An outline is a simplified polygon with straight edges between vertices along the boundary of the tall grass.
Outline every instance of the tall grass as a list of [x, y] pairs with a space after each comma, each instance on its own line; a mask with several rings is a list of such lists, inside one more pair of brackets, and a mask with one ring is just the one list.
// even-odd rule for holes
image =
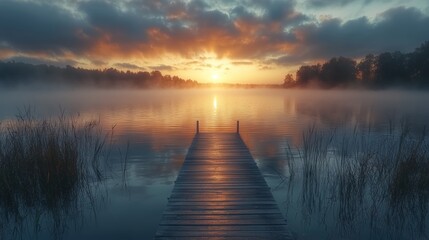
[[11, 236], [18, 236], [22, 230], [22, 226], [31, 216], [37, 230], [41, 220], [48, 215], [52, 217], [55, 236], [59, 236], [66, 226], [62, 225], [61, 220], [62, 215], [71, 213], [76, 208], [77, 203], [84, 196], [94, 203], [94, 196], [91, 189], [91, 183], [102, 178], [100, 162], [106, 138], [103, 134], [97, 121], [81, 121], [76, 118], [66, 117], [63, 113], [56, 119], [37, 119], [30, 109], [18, 115], [14, 120], [3, 122], [0, 126], [0, 211], [2, 223], [0, 227], [1, 233]]
[[[399, 129], [391, 129], [383, 133], [375, 132], [370, 129], [362, 130], [357, 128], [343, 132], [337, 130], [325, 131], [313, 127], [303, 133], [303, 140], [302, 147], [298, 149], [286, 148], [287, 156], [294, 155], [292, 159], [288, 157], [288, 161], [295, 161], [293, 164], [288, 164], [292, 177], [289, 182], [291, 186], [300, 186], [299, 193], [295, 200], [300, 204], [304, 219], [317, 216], [317, 220], [332, 232], [339, 232], [345, 236], [359, 237], [377, 239], [413, 239], [427, 237], [427, 230], [429, 202], [429, 140], [425, 128], [413, 132], [408, 124], [404, 123]], [[289, 194], [289, 198], [295, 197]]]

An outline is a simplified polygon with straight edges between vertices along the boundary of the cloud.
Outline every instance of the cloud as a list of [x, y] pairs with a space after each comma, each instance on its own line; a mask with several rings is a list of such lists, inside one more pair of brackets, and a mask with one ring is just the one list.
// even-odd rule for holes
[[108, 2], [100, 1], [88, 1], [80, 4], [79, 10], [85, 15], [87, 23], [92, 27], [93, 31], [97, 33], [97, 37], [109, 37], [108, 41], [119, 43], [125, 45], [130, 44], [134, 44], [138, 42], [144, 42], [148, 40], [148, 36], [147, 31], [152, 27], [161, 27], [162, 25], [158, 20], [148, 17], [136, 11], [120, 9], [120, 6]]
[[114, 67], [122, 69], [133, 70], [139, 70], [144, 71], [145, 69], [145, 68], [134, 64], [128, 63], [117, 63], [113, 65], [115, 66]]
[[274, 62], [284, 65], [296, 63], [300, 63], [316, 59], [327, 59], [335, 56], [358, 57], [371, 53], [378, 53], [388, 51], [401, 51], [408, 52], [413, 50], [423, 42], [429, 39], [429, 31], [426, 30], [429, 25], [429, 16], [425, 15], [416, 8], [410, 8], [398, 7], [386, 11], [380, 14], [375, 22], [370, 22], [368, 18], [364, 17], [348, 21], [343, 23], [340, 19], [333, 19], [325, 20], [320, 23], [310, 23], [294, 28], [293, 33], [298, 42], [298, 47], [293, 51], [275, 59]]
[[231, 64], [236, 65], [253, 65], [253, 62], [251, 61], [234, 61], [232, 62], [231, 63]]
[[214, 52], [219, 57], [242, 58], [251, 58], [258, 57], [285, 47], [284, 37], [282, 32], [284, 28], [300, 22], [305, 16], [295, 12], [292, 3], [286, 3], [282, 1], [271, 1], [255, 4], [263, 14], [257, 14], [253, 11], [248, 11], [242, 5], [223, 10], [214, 8], [205, 1], [176, 2], [162, 1], [131, 1], [126, 4], [114, 1], [77, 1], [73, 7], [59, 4], [53, 5], [43, 1], [35, 2], [28, 1], [24, 2], [5, 0], [0, 3], [0, 42], [4, 42], [17, 52], [24, 52], [28, 54], [42, 53], [48, 56], [74, 55], [94, 59], [119, 56], [124, 57], [134, 56], [139, 57], [155, 57], [166, 53], [187, 56], [197, 55], [202, 52]]
[[43, 64], [44, 65], [50, 65], [60, 67], [64, 67], [68, 65], [73, 66], [79, 64], [79, 62], [70, 59], [66, 60], [60, 59], [62, 60], [53, 59], [55, 60], [50, 59], [38, 58], [23, 56], [15, 56], [8, 58], [2, 60], [5, 62], [20, 62], [37, 65]]
[[[165, 55], [196, 59], [201, 55], [213, 53], [217, 58], [229, 58], [238, 65], [254, 61], [284, 65], [293, 65], [340, 55], [352, 57], [373, 53], [396, 50], [409, 51], [424, 41], [429, 39], [429, 16], [415, 8], [398, 7], [383, 12], [373, 21], [363, 17], [347, 21], [340, 19], [330, 19], [316, 20], [297, 10], [295, 1], [268, 0], [264, 1], [253, 0], [217, 1], [192, 0], [172, 1], [167, 0], [151, 1], [132, 0], [122, 1], [105, 0], [69, 1], [59, 1], [54, 4], [44, 0], [22, 1], [0, 0], [0, 57], [7, 58], [12, 53], [38, 58], [53, 59], [82, 59], [86, 62], [103, 65], [105, 59], [143, 59], [160, 58]], [[336, 0], [330, 1], [306, 0], [314, 5], [345, 4], [359, 0]], [[148, 66], [152, 70], [175, 70], [173, 66], [166, 65]], [[120, 61], [117, 66], [132, 69], [134, 65]], [[199, 67], [197, 62], [187, 64]], [[364, 2], [375, 0], [360, 0]]]
[[383, 3], [392, 2], [392, 0], [305, 0], [305, 5], [311, 8], [322, 8], [336, 6], [345, 6], [353, 3], [357, 3], [363, 5], [369, 4], [372, 2], [376, 2], [380, 3], [381, 2]]
[[50, 4], [44, 1], [34, 2], [18, 2], [7, 0], [0, 3], [0, 42], [4, 41], [17, 51], [32, 52], [42, 52], [48, 55], [71, 55], [84, 56], [88, 58], [99, 58], [119, 56], [154, 57], [167, 53], [178, 54], [186, 57], [198, 54], [202, 52], [215, 52], [218, 57], [245, 58], [258, 57], [279, 49], [283, 49], [285, 45], [283, 33], [284, 28], [297, 24], [305, 19], [304, 15], [295, 11], [293, 3], [281, 1], [249, 1], [255, 6], [251, 9], [244, 6], [250, 2], [244, 1], [227, 9], [216, 9], [206, 1], [178, 1], [174, 2], [166, 1], [135, 1], [123, 2], [98, 0], [92, 1], [77, 1], [74, 5]]
[[258, 68], [260, 70], [271, 70], [274, 68], [272, 66], [268, 65], [259, 65]]
[[183, 64], [187, 66], [192, 65], [200, 64], [200, 61], [192, 60], [194, 61], [188, 61], [184, 63]]
[[91, 59], [91, 63], [96, 66], [100, 67], [105, 66], [108, 64], [107, 62], [99, 59]]
[[[308, 54], [292, 54], [290, 55], [285, 55], [275, 58], [269, 59], [264, 62], [267, 64], [287, 65], [303, 65], [311, 63], [308, 61], [312, 61], [316, 60], [312, 57], [308, 56]], [[315, 59], [318, 60], [320, 59]]]
[[411, 51], [425, 40], [429, 40], [429, 33], [428, 29], [429, 23], [429, 16], [422, 13], [419, 9], [413, 8], [398, 7], [386, 11], [380, 15], [378, 21], [375, 25], [374, 33], [376, 37], [377, 49], [394, 51], [395, 50]]
[[74, 18], [70, 12], [64, 9], [46, 4], [41, 4], [33, 2], [25, 2], [4, 0], [0, 2], [0, 42], [5, 42], [14, 49], [18, 51], [39, 52], [48, 52], [51, 54], [63, 54], [69, 51], [82, 53], [88, 48], [89, 42], [88, 28], [85, 22], [78, 19]]
[[308, 19], [307, 18], [304, 14], [295, 11], [295, 2], [293, 1], [282, 1], [276, 0], [274, 1], [267, 1], [265, 7], [264, 5], [265, 11], [264, 18], [266, 22], [276, 22], [281, 23], [285, 25], [288, 25], [301, 22]]
[[152, 70], [157, 71], [171, 71], [176, 69], [175, 67], [168, 65], [160, 64], [162, 65], [152, 66], [148, 67]]
[[310, 7], [320, 8], [323, 7], [334, 6], [338, 5], [343, 6], [350, 4], [350, 3], [358, 1], [359, 0], [306, 0], [306, 5]]

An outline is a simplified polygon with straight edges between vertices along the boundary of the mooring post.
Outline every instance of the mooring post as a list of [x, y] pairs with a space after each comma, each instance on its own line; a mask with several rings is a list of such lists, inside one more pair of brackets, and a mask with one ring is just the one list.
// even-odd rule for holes
[[199, 122], [197, 119], [196, 124], [196, 132], [198, 135], [199, 131]]
[[236, 129], [236, 133], [239, 134], [239, 122], [237, 119]]

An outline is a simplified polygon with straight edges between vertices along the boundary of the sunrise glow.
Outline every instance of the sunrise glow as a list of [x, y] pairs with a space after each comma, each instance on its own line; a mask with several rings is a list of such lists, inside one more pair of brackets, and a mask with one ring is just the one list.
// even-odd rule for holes
[[[236, 1], [173, 1], [168, 4], [156, 1], [98, 1], [90, 0], [62, 1], [52, 4], [48, 1], [37, 0], [17, 1], [5, 0], [0, 2], [0, 61], [6, 62], [11, 61], [59, 66], [64, 67], [68, 65], [88, 69], [104, 69], [113, 68], [123, 71], [159, 71], [164, 75], [177, 76], [202, 82], [239, 83], [282, 83], [285, 74], [294, 74], [301, 65], [318, 63], [337, 56], [359, 59], [370, 53], [376, 54], [382, 51], [411, 51], [429, 38], [427, 28], [429, 24], [429, 2], [424, 0], [408, 1], [340, 1], [318, 1], [314, 0], [292, 1], [262, 1], [258, 2]], [[364, 35], [367, 39], [355, 39]]]
[[211, 80], [212, 78], [213, 82], [217, 82], [219, 79], [219, 74], [218, 73], [213, 73], [211, 76]]

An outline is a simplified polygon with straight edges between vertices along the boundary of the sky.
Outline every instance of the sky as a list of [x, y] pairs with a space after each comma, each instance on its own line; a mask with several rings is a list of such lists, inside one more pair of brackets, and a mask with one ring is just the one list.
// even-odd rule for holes
[[16, 61], [29, 63], [102, 69], [112, 67], [122, 70], [141, 71], [160, 71], [164, 74], [176, 75], [201, 82], [254, 83], [282, 83], [285, 75], [289, 73], [294, 74], [300, 65], [321, 63], [333, 57], [341, 56], [358, 59], [369, 53], [392, 51], [410, 52], [429, 39], [429, 1], [425, 0], [263, 0], [152, 0], [0, 0], [0, 61]]

